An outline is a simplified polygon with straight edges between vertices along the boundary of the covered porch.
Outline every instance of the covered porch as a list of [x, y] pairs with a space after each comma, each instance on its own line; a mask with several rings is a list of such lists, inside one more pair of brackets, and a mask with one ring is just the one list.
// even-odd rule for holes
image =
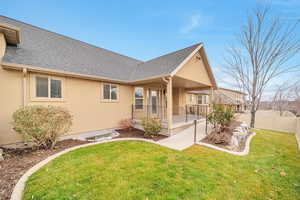
[[188, 96], [188, 92], [192, 90], [203, 90], [212, 89], [211, 86], [203, 84], [177, 76], [171, 77], [162, 78], [146, 83], [136, 85], [134, 89], [134, 100], [132, 106], [132, 119], [139, 123], [143, 119], [156, 118], [160, 119], [163, 127], [167, 130], [169, 135], [171, 135], [172, 130], [192, 124], [194, 120], [198, 120], [205, 119], [209, 110], [209, 104], [200, 104], [196, 98], [192, 99]]
[[212, 94], [209, 96], [213, 97], [213, 89], [217, 88], [215, 80], [202, 44], [199, 44], [158, 58], [158, 59], [147, 61], [143, 70], [153, 74], [153, 70], [164, 71], [164, 75], [154, 76], [150, 78], [134, 82], [134, 98], [132, 108], [132, 119], [137, 121], [146, 118], [155, 117], [161, 119], [163, 126], [167, 129], [168, 135], [172, 135], [177, 128], [186, 127], [191, 124], [194, 120], [198, 120], [205, 119], [209, 111], [209, 102], [204, 104], [195, 97], [188, 95], [190, 91], [208, 90]]

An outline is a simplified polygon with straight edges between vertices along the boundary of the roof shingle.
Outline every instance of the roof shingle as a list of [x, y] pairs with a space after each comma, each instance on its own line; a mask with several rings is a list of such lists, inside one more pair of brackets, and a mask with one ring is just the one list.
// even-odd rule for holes
[[42, 29], [38, 27], [21, 22], [4, 16], [0, 16], [0, 22], [18, 27], [21, 33], [21, 42], [18, 46], [8, 45], [7, 46], [5, 54], [3, 58], [3, 62], [20, 64], [53, 70], [58, 70], [62, 71], [95, 76], [116, 80], [125, 81], [134, 81], [155, 76], [168, 75], [188, 56], [200, 45], [198, 44], [194, 45], [160, 57], [145, 62], [115, 53], [111, 51], [88, 44], [59, 34]]

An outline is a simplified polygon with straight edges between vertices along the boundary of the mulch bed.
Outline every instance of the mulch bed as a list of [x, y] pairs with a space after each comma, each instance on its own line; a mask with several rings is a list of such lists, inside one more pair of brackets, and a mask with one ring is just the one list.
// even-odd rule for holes
[[43, 149], [34, 151], [30, 148], [19, 150], [21, 149], [4, 149], [4, 160], [0, 162], [0, 200], [9, 200], [14, 187], [17, 182], [26, 171], [34, 165], [50, 156], [63, 150], [71, 147], [83, 144], [88, 143], [88, 142], [76, 140], [68, 139], [70, 140], [66, 140], [58, 142], [56, 146], [52, 149]]
[[116, 131], [121, 134], [117, 137], [115, 138], [126, 138], [130, 137], [137, 138], [150, 139], [155, 141], [159, 141], [159, 140], [167, 138], [167, 136], [161, 135], [149, 136], [145, 136], [145, 132], [141, 130], [133, 128], [133, 129], [130, 130], [126, 129], [122, 129], [116, 130]]
[[241, 122], [237, 121], [232, 121], [230, 125], [223, 131], [219, 133], [215, 132], [212, 132], [207, 136], [200, 141], [202, 142], [214, 145], [225, 149], [232, 150], [240, 152], [245, 148], [245, 142], [241, 142], [243, 143], [238, 147], [239, 148], [233, 149], [230, 147], [230, 143], [233, 132], [233, 131], [236, 127], [240, 126]]

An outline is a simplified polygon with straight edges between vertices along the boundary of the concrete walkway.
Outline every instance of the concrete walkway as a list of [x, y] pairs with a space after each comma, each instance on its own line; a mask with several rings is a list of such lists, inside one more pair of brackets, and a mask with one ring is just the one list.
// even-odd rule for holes
[[[194, 143], [194, 125], [192, 125], [192, 126], [180, 132], [175, 135], [169, 137], [165, 139], [156, 142], [163, 146], [167, 146], [166, 147], [178, 150], [183, 150], [193, 145]], [[197, 128], [196, 141], [198, 141], [205, 137], [205, 121], [202, 121], [197, 124]]]

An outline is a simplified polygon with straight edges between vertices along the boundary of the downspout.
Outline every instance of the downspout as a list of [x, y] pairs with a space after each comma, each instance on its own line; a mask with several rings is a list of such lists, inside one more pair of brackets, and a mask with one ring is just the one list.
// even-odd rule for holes
[[26, 89], [26, 84], [27, 80], [26, 82], [27, 74], [27, 68], [23, 68], [22, 75], [23, 80], [22, 82], [23, 96], [23, 103], [22, 101], [23, 105], [23, 109], [26, 105], [26, 96], [27, 98], [26, 92], [27, 94]]

